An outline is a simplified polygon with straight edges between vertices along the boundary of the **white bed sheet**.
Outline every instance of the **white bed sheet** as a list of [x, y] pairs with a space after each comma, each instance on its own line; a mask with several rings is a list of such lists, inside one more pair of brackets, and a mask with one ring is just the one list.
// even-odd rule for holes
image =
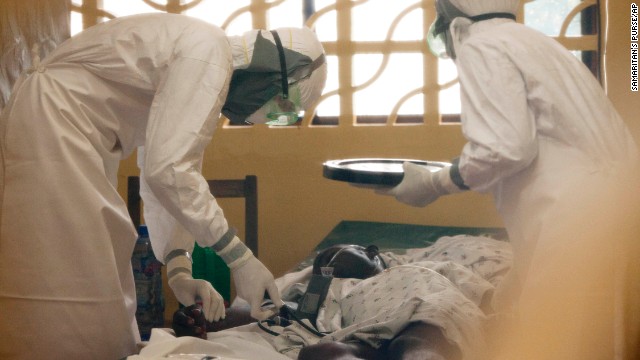
[[142, 349], [138, 355], [129, 356], [126, 360], [154, 360], [165, 359], [199, 360], [203, 359], [228, 360], [290, 360], [288, 357], [277, 352], [270, 341], [272, 336], [259, 329], [256, 324], [250, 324], [223, 331], [208, 333], [208, 340], [191, 337], [174, 337], [172, 329], [153, 329], [150, 340]]

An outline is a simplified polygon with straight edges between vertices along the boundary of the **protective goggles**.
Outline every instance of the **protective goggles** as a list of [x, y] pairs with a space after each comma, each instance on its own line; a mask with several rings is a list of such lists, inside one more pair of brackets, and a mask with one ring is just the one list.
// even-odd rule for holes
[[[427, 35], [427, 41], [430, 51], [437, 57], [442, 59], [455, 58], [451, 42], [449, 28], [453, 20], [457, 17], [463, 17], [475, 22], [497, 18], [506, 18], [516, 20], [516, 15], [509, 13], [490, 13], [473, 16], [466, 16], [451, 4], [447, 9], [438, 11], [439, 13], [443, 11], [455, 14], [449, 21], [446, 16], [438, 15], [436, 19], [432, 24]], [[445, 2], [438, 2], [437, 7], [441, 4]]]
[[275, 41], [279, 56], [281, 79], [282, 94], [275, 97], [273, 102], [270, 104], [271, 108], [267, 113], [267, 118], [271, 120], [265, 123], [269, 125], [282, 126], [293, 125], [303, 117], [304, 113], [300, 111], [301, 107], [301, 98], [299, 88], [292, 97], [289, 90], [291, 86], [302, 80], [310, 77], [313, 71], [326, 62], [324, 54], [315, 59], [309, 66], [297, 68], [289, 77], [287, 70], [287, 65], [283, 47], [280, 37], [276, 31], [271, 31]]
[[431, 52], [437, 57], [443, 59], [447, 59], [450, 57], [447, 51], [447, 37], [450, 21], [446, 21], [444, 17], [438, 15], [436, 19], [432, 24], [427, 35], [427, 40], [428, 46]]
[[274, 103], [276, 109], [267, 113], [267, 118], [271, 120], [265, 124], [279, 126], [286, 126], [295, 124], [300, 118], [300, 112], [297, 110], [300, 109], [300, 100], [298, 96], [298, 104], [294, 103], [290, 98], [289, 89], [289, 83], [285, 56], [284, 51], [280, 37], [276, 31], [271, 31], [275, 41], [278, 52], [281, 71], [282, 95], [276, 97]]

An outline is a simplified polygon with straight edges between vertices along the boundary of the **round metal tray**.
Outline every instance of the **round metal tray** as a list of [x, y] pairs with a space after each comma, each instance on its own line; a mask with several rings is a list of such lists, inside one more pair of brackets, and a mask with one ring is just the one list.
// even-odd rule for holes
[[450, 164], [445, 162], [429, 161], [410, 159], [382, 158], [357, 158], [353, 159], [330, 160], [323, 163], [323, 176], [329, 179], [353, 183], [392, 186], [399, 184], [404, 176], [403, 167], [403, 162], [411, 162], [425, 167], [431, 171], [437, 171]]

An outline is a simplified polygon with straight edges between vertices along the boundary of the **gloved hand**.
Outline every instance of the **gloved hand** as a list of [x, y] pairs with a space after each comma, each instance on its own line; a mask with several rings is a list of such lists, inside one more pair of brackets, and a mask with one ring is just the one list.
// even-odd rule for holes
[[[251, 307], [251, 315], [254, 319], [263, 320], [273, 315], [284, 304], [281, 298], [272, 274], [235, 235], [235, 229], [230, 229], [221, 239], [212, 246], [214, 250], [225, 262], [229, 267], [233, 276], [237, 294], [241, 298], [247, 301]], [[262, 310], [261, 306], [264, 300], [265, 290], [276, 307], [276, 310]]]
[[[284, 304], [281, 298], [272, 274], [256, 257], [252, 255], [244, 264], [231, 268], [237, 293], [239, 297], [247, 301], [251, 307], [251, 317], [258, 320], [264, 320], [276, 314], [278, 309]], [[268, 293], [269, 297], [276, 306], [276, 311], [272, 310], [262, 310], [261, 306], [264, 301], [265, 290]]]
[[379, 194], [394, 196], [397, 200], [406, 204], [417, 207], [424, 207], [438, 199], [442, 195], [464, 191], [452, 182], [450, 171], [450, 165], [438, 171], [433, 172], [422, 166], [409, 162], [403, 162], [404, 177], [400, 184], [391, 188], [381, 188], [374, 191]]
[[167, 268], [168, 283], [177, 299], [182, 305], [187, 306], [195, 304], [197, 299], [202, 300], [202, 307], [206, 320], [211, 321], [217, 321], [225, 317], [224, 299], [212, 286], [208, 281], [196, 279], [193, 279], [191, 273], [192, 266], [191, 261], [188, 256], [188, 252], [184, 250], [173, 250], [170, 254], [165, 257]]

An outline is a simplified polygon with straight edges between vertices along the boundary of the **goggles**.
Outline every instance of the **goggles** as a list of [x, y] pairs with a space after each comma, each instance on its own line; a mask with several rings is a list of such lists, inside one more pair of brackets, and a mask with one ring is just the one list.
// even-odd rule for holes
[[300, 119], [300, 113], [296, 110], [300, 108], [299, 98], [297, 106], [289, 97], [289, 85], [286, 61], [282, 44], [280, 37], [276, 31], [271, 31], [275, 41], [279, 56], [281, 78], [282, 90], [282, 94], [276, 97], [275, 100], [276, 110], [267, 113], [267, 118], [271, 120], [265, 124], [279, 126], [286, 126], [295, 124]]
[[448, 29], [450, 22], [445, 20], [445, 18], [441, 16], [438, 16], [431, 26], [427, 35], [427, 40], [428, 46], [433, 55], [437, 57], [442, 59], [446, 59], [450, 58], [450, 57], [447, 51], [447, 39]]
[[277, 126], [282, 126], [293, 125], [303, 117], [304, 113], [300, 111], [301, 107], [301, 98], [299, 90], [292, 97], [289, 91], [290, 87], [302, 80], [310, 77], [313, 71], [325, 62], [325, 56], [323, 54], [312, 62], [310, 66], [298, 68], [289, 77], [287, 70], [286, 58], [280, 37], [276, 31], [271, 31], [275, 41], [279, 56], [282, 94], [275, 97], [266, 116], [270, 120], [265, 124]]
[[467, 16], [451, 4], [443, 1], [437, 1], [436, 6], [438, 15], [430, 27], [427, 36], [427, 41], [430, 51], [437, 57], [443, 59], [455, 58], [455, 54], [450, 36], [449, 28], [453, 20], [458, 17], [463, 17], [469, 19], [473, 22], [477, 22], [497, 18], [504, 18], [516, 20], [515, 14], [501, 12], [481, 14], [476, 16]]

